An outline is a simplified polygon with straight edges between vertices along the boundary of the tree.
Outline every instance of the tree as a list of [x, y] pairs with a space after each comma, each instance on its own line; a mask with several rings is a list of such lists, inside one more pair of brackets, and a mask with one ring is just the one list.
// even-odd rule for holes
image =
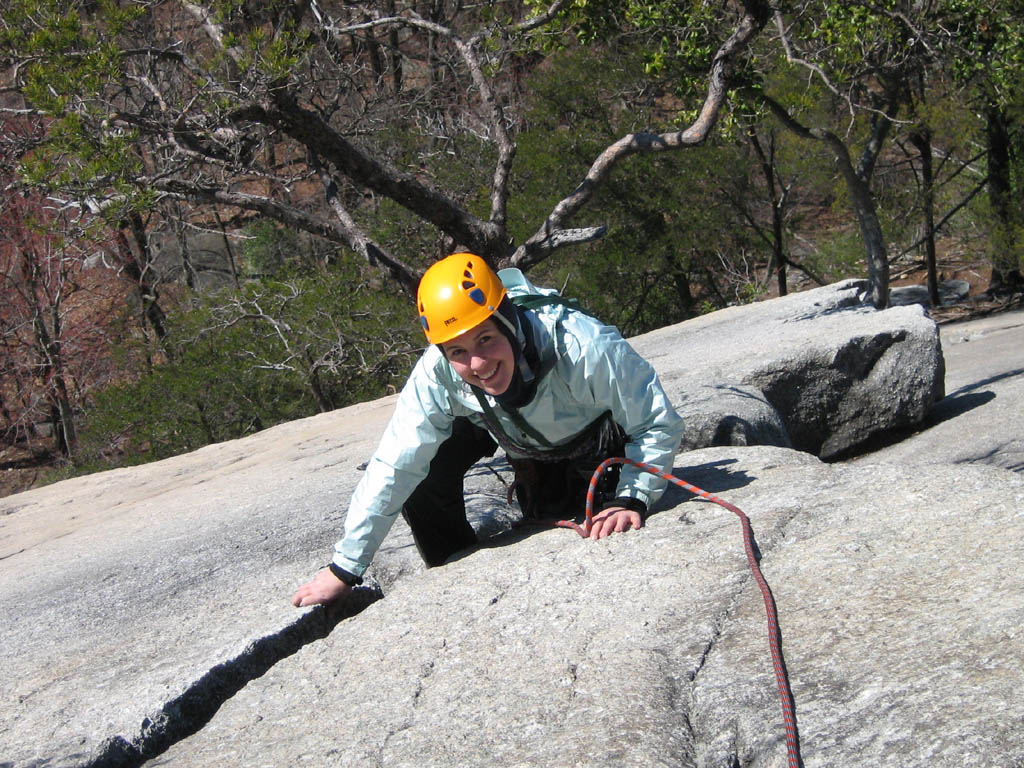
[[412, 323], [402, 322], [411, 315], [406, 301], [388, 298], [361, 281], [355, 270], [333, 269], [307, 276], [288, 275], [246, 283], [241, 289], [230, 287], [194, 298], [167, 316], [166, 361], [153, 369], [125, 379], [97, 394], [82, 434], [83, 463], [125, 463], [162, 458], [219, 441], [240, 437], [282, 422], [392, 393], [408, 373], [421, 338]]
[[[737, 91], [743, 111], [761, 121], [766, 110], [796, 135], [821, 142], [834, 157], [848, 192], [864, 243], [873, 303], [881, 309], [888, 300], [888, 263], [885, 239], [871, 189], [871, 176], [903, 101], [907, 82], [921, 66], [923, 60], [905, 14], [898, 12], [897, 4], [809, 2], [785, 3], [772, 10], [773, 31], [756, 39], [756, 56], [746, 57], [729, 85]], [[711, 42], [721, 34], [724, 16], [712, 4], [627, 3], [622, 18], [651, 36], [651, 68], [662, 74], [662, 81], [675, 77], [677, 96], [692, 93], [694, 76], [714, 48]], [[606, 32], [608, 23], [594, 21], [606, 4], [598, 4], [590, 16], [595, 28]], [[737, 124], [744, 122], [735, 111], [729, 117], [738, 136]], [[841, 109], [847, 113], [848, 127], [841, 127]]]
[[993, 224], [990, 239], [990, 257], [993, 267], [990, 291], [1024, 287], [1021, 269], [1024, 258], [1024, 113], [1024, 8], [1018, 0], [1000, 0], [984, 4], [962, 0], [947, 0], [943, 6], [946, 33], [940, 41], [944, 62], [976, 111], [983, 115], [988, 185], [988, 202]]
[[[265, 217], [346, 246], [411, 292], [418, 274], [401, 242], [382, 242], [372, 234], [384, 199], [430, 225], [436, 253], [465, 246], [495, 263], [531, 267], [564, 246], [586, 242], [604, 234], [600, 226], [570, 228], [569, 224], [620, 162], [629, 157], [698, 145], [707, 137], [724, 100], [727, 69], [768, 20], [766, 2], [740, 3], [732, 35], [727, 35], [710, 61], [708, 95], [696, 121], [686, 130], [625, 135], [601, 152], [575, 190], [558, 202], [536, 231], [516, 246], [507, 232], [509, 179], [516, 151], [514, 114], [505, 110], [514, 97], [515, 79], [497, 75], [529, 65], [523, 45], [571, 4], [558, 0], [537, 9], [513, 1], [472, 8], [459, 3], [432, 3], [428, 14], [418, 12], [419, 4], [298, 2], [181, 2], [121, 7], [110, 1], [88, 5], [70, 0], [16, 1], [5, 15], [4, 56], [28, 107], [55, 118], [33, 177], [60, 187], [72, 198], [94, 198], [119, 221], [162, 200], [181, 200]], [[445, 166], [478, 157], [490, 162], [490, 181], [483, 190], [477, 172], [454, 180]], [[57, 157], [76, 160], [69, 171], [58, 170]]]
[[[596, 243], [569, 251], [535, 266], [536, 282], [560, 286], [604, 320], [631, 335], [689, 318], [707, 308], [752, 299], [753, 264], [762, 260], [759, 244], [739, 216], [735, 198], [748, 195], [748, 186], [732, 179], [746, 179], [745, 156], [741, 147], [712, 137], [698, 152], [662, 152], [634, 157], [614, 170], [588, 202], [586, 216], [607, 226], [608, 234]], [[590, 167], [594, 157], [617, 138], [647, 126], [667, 123], [663, 99], [642, 67], [648, 48], [640, 41], [626, 40], [567, 47], [549, 55], [544, 66], [524, 80], [523, 125], [518, 134], [509, 223], [513, 236], [528, 237], [534, 225]]]
[[[83, 395], [109, 381], [110, 371], [105, 315], [117, 298], [100, 290], [108, 279], [97, 279], [105, 253], [109, 251], [108, 233], [77, 211], [56, 206], [52, 202], [10, 183], [7, 178], [0, 201], [0, 334], [3, 353], [3, 380], [0, 384], [7, 440], [11, 442], [36, 437], [36, 425], [45, 421], [52, 424], [55, 450], [66, 459], [74, 458], [78, 435], [77, 420]], [[89, 261], [97, 265], [87, 270]]]
[[[803, 167], [800, 174], [793, 171], [787, 172], [781, 159], [783, 141], [778, 128], [767, 121], [751, 121], [743, 131], [751, 152], [749, 162], [759, 171], [760, 183], [752, 184], [752, 177], [736, 179], [743, 188], [735, 191], [734, 204], [741, 212], [747, 224], [770, 249], [771, 256], [766, 272], [766, 280], [775, 275], [778, 296], [788, 294], [787, 268], [792, 267], [802, 272], [817, 285], [824, 285], [826, 281], [807, 264], [794, 258], [788, 244], [791, 237], [789, 224], [801, 202], [797, 198], [800, 188], [806, 194], [814, 190], [814, 175]], [[761, 190], [760, 200], [747, 193], [751, 187]], [[757, 212], [757, 208], [767, 208], [767, 214]]]
[[[872, 176], [886, 140], [907, 98], [907, 84], [921, 72], [923, 42], [914, 35], [914, 25], [900, 3], [795, 3], [788, 13], [774, 12], [776, 39], [788, 63], [807, 71], [815, 80], [821, 97], [843, 104], [850, 115], [847, 133], [854, 141], [849, 143], [840, 130], [825, 123], [805, 125], [796, 111], [772, 95], [768, 82], [754, 93], [779, 121], [798, 136], [822, 142], [830, 150], [845, 181], [865, 246], [872, 302], [878, 309], [888, 304], [889, 264], [886, 243], [871, 186]], [[851, 147], [860, 144], [860, 158], [855, 161]]]

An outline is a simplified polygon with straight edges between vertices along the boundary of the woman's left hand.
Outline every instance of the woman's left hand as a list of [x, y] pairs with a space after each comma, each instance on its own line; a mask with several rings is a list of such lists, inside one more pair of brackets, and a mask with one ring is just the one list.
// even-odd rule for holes
[[584, 528], [590, 539], [597, 540], [608, 536], [615, 532], [623, 532], [631, 529], [638, 530], [643, 526], [643, 519], [639, 512], [620, 507], [610, 507], [595, 515], [592, 521], [585, 523]]

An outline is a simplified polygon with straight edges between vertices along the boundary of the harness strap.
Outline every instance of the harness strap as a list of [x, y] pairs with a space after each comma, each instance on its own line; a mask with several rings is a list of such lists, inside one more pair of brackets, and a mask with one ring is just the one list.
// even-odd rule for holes
[[523, 432], [536, 441], [546, 449], [554, 449], [555, 445], [548, 440], [544, 435], [530, 424], [521, 414], [517, 408], [508, 408], [502, 407], [501, 409], [508, 415], [516, 426]]
[[542, 461], [554, 461], [577, 458], [588, 452], [592, 437], [599, 434], [605, 424], [611, 421], [612, 415], [611, 410], [607, 410], [567, 441], [557, 445], [551, 443], [548, 439], [525, 420], [517, 410], [502, 409], [522, 431], [545, 447], [540, 449], [524, 445], [507, 434], [501, 424], [500, 420], [482, 390], [476, 387], [471, 387], [483, 412], [483, 418], [489, 430], [504, 450]]

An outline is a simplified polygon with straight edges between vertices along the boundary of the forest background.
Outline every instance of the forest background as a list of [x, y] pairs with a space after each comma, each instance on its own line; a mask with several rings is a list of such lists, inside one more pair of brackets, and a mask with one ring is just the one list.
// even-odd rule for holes
[[851, 276], [867, 277], [874, 306], [887, 306], [890, 283], [911, 272], [923, 274], [933, 306], [939, 306], [939, 280], [960, 268], [981, 276], [986, 297], [1019, 296], [1024, 282], [1024, 1], [763, 2], [636, 0], [376, 0], [4, 0], [0, 33], [0, 460], [3, 494], [74, 474], [152, 460], [395, 391], [423, 347], [413, 300], [418, 275], [433, 261], [460, 248], [481, 254], [496, 267], [518, 266], [632, 335], [730, 305]]

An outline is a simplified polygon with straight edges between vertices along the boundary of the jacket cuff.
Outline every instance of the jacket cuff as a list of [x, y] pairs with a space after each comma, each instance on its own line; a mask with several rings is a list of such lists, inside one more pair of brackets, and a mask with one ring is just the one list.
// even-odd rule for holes
[[[364, 576], [367, 567], [357, 562], [345, 557], [336, 551], [331, 563], [329, 563], [327, 567], [333, 566], [358, 578]], [[332, 567], [332, 572], [335, 570]]]
[[339, 566], [335, 563], [331, 561], [327, 566], [334, 576], [344, 583], [351, 587], [364, 583], [362, 578]]
[[648, 507], [646, 503], [635, 497], [622, 496], [602, 502], [599, 512], [614, 507], [619, 507], [638, 512], [641, 514], [642, 518], [646, 519]]

